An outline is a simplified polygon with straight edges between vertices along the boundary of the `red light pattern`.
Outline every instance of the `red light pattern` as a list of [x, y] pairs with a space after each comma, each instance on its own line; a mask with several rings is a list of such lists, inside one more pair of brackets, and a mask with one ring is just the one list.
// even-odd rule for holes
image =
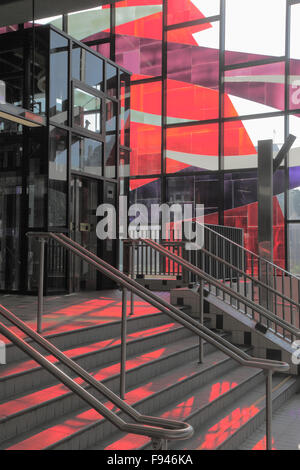
[[254, 406], [252, 406], [248, 408], [246, 407], [241, 409], [239, 408], [235, 409], [231, 414], [227, 416], [212, 427], [210, 429], [204, 438], [204, 440], [199, 449], [200, 450], [211, 450], [215, 449], [220, 445], [231, 435], [239, 428], [247, 422], [260, 411]]

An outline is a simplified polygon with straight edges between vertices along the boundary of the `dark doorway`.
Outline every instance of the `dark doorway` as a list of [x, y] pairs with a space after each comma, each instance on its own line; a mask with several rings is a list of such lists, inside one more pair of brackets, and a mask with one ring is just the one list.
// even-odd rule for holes
[[[99, 241], [96, 234], [96, 226], [97, 222], [96, 213], [97, 208], [102, 199], [101, 194], [101, 190], [102, 182], [91, 178], [87, 178], [76, 176], [72, 176], [71, 183], [71, 207], [72, 213], [71, 232], [71, 236], [74, 240], [94, 254], [99, 255]], [[75, 256], [72, 261], [71, 280], [73, 291], [88, 290], [95, 290], [99, 288], [99, 276], [95, 268]]]

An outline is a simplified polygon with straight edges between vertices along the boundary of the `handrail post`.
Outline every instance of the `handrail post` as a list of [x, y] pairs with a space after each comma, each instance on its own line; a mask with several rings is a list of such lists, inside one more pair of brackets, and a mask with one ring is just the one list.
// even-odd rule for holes
[[123, 286], [122, 295], [122, 315], [121, 338], [121, 349], [120, 382], [120, 398], [124, 400], [126, 391], [126, 370], [127, 348], [127, 289]]
[[45, 238], [39, 238], [40, 248], [40, 257], [39, 274], [38, 295], [37, 319], [37, 331], [39, 334], [42, 333], [43, 328], [42, 324], [43, 312], [43, 306], [44, 284], [44, 276], [45, 254]]
[[268, 369], [265, 373], [266, 377], [266, 450], [272, 450], [272, 416], [272, 379], [273, 371]]
[[[133, 241], [129, 249], [130, 250], [129, 257], [130, 255], [129, 266], [129, 272], [131, 279], [134, 279], [134, 253], [135, 245]], [[130, 298], [130, 316], [134, 315], [134, 295], [133, 291], [131, 291]]]
[[[203, 326], [204, 320], [204, 289], [203, 291], [204, 286], [202, 277], [199, 280], [200, 285], [199, 286], [199, 308], [200, 306], [199, 319], [200, 325]], [[199, 336], [199, 364], [202, 364], [204, 361], [204, 343], [203, 339]]]

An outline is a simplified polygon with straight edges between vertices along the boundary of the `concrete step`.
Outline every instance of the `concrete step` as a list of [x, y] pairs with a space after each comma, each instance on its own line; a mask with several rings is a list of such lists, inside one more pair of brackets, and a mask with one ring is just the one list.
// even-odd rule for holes
[[[277, 410], [273, 414], [273, 450], [293, 450], [298, 451], [300, 444], [300, 397], [299, 392], [293, 396]], [[266, 439], [265, 426], [263, 424], [253, 432], [247, 440], [243, 442], [239, 448], [239, 450], [264, 450], [266, 447]]]
[[[264, 380], [253, 388], [245, 393], [239, 395], [233, 403], [219, 411], [217, 415], [196, 429], [195, 435], [187, 442], [181, 442], [171, 447], [178, 450], [188, 449], [205, 450], [237, 450], [243, 441], [250, 435], [261, 425], [265, 422], [265, 384]], [[273, 382], [273, 409], [275, 410], [281, 407], [290, 397], [294, 395], [299, 387], [298, 379], [291, 376], [281, 375], [275, 375]]]
[[[64, 350], [72, 348], [81, 345], [104, 340], [111, 337], [116, 337], [120, 335], [121, 327], [121, 320], [84, 327], [75, 321], [66, 325], [64, 323], [56, 328], [56, 332], [47, 333], [47, 326], [42, 335], [58, 348]], [[161, 312], [139, 316], [128, 317], [128, 326], [127, 324], [128, 333], [133, 333], [142, 329], [148, 329], [165, 324], [170, 323], [170, 318], [164, 314]], [[6, 353], [6, 363], [10, 364], [22, 361], [26, 361], [28, 357], [24, 352], [4, 338], [0, 338], [7, 342]], [[27, 339], [28, 343], [32, 343], [31, 339]], [[36, 346], [39, 351], [42, 349]], [[17, 334], [21, 336], [17, 329]]]
[[[72, 412], [80, 409], [84, 406], [81, 400], [64, 386], [60, 384], [36, 390], [32, 393], [20, 395], [0, 403], [0, 442], [9, 439], [22, 432], [28, 432], [36, 426], [44, 424], [50, 419], [60, 416], [64, 413]], [[147, 380], [158, 373], [162, 373], [186, 363], [198, 360], [198, 339], [194, 337], [188, 337], [157, 348], [152, 348], [141, 355], [128, 355], [127, 366], [127, 387], [132, 387], [136, 385], [142, 380]], [[119, 394], [120, 376], [119, 378], [120, 365], [118, 361], [101, 368], [94, 369], [90, 372], [112, 390]], [[205, 355], [215, 351], [214, 347], [205, 342], [204, 347]], [[83, 383], [78, 377], [77, 382]]]
[[[171, 401], [178, 400], [196, 387], [204, 384], [213, 379], [218, 375], [235, 367], [235, 363], [217, 350], [207, 355], [205, 363], [200, 365], [194, 360], [179, 366], [174, 363], [174, 368], [164, 373], [155, 367], [153, 367], [151, 380], [129, 390], [126, 396], [126, 400], [142, 413], [151, 414], [165, 406]], [[81, 449], [93, 446], [98, 440], [108, 439], [110, 435], [116, 432], [116, 428], [93, 410], [86, 409], [78, 414], [70, 413], [49, 422], [43, 426], [39, 426], [32, 432], [26, 433], [1, 444], [1, 449], [55, 449], [59, 450], [66, 449]], [[107, 404], [112, 408], [113, 404]]]
[[[235, 402], [239, 397], [255, 387], [263, 381], [263, 374], [259, 371], [248, 368], [236, 366], [231, 371], [222, 370], [220, 374], [208, 382], [200, 383], [184, 396], [184, 399], [174, 400], [166, 407], [159, 410], [156, 415], [161, 417], [189, 422], [195, 429], [217, 415], [223, 408]], [[103, 449], [112, 451], [117, 450], [151, 449], [151, 442], [149, 438], [142, 436], [134, 436], [131, 434], [117, 433], [106, 441], [97, 443], [91, 450], [98, 450]], [[192, 449], [189, 441], [184, 441], [185, 448]], [[171, 441], [168, 447], [172, 447]]]
[[[15, 395], [34, 390], [39, 387], [49, 385], [55, 382], [55, 378], [48, 372], [31, 360], [0, 367], [0, 401], [8, 399]], [[161, 325], [161, 326], [135, 332], [128, 335], [128, 355], [138, 354], [146, 350], [186, 338], [193, 336], [186, 328], [179, 326], [174, 323]], [[120, 335], [95, 343], [85, 345], [64, 351], [66, 355], [76, 361], [79, 365], [88, 370], [100, 365], [119, 360], [120, 356]], [[52, 363], [57, 363], [56, 359], [50, 356], [47, 356]], [[61, 369], [69, 372], [64, 366], [60, 366]]]

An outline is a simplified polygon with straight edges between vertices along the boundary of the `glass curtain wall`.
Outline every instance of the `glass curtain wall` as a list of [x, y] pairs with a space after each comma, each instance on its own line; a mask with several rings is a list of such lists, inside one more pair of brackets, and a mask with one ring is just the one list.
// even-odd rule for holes
[[185, 0], [126, 0], [66, 15], [62, 18], [44, 19], [48, 22], [57, 22], [69, 33], [132, 72], [131, 123], [130, 187], [132, 200], [144, 200], [149, 193], [156, 194], [159, 186], [160, 202], [167, 202], [171, 197], [180, 199], [178, 178], [194, 177], [197, 181], [211, 179], [212, 194], [218, 190], [218, 201], [200, 197], [207, 205], [205, 221], [242, 227], [245, 232], [245, 247], [257, 251], [257, 196], [256, 192], [257, 144], [258, 139], [273, 138], [275, 155], [290, 131], [297, 139], [281, 170], [275, 175], [274, 194], [274, 261], [300, 275], [299, 263], [290, 254], [296, 251], [300, 218], [297, 202], [300, 185], [299, 155], [300, 151], [299, 121], [300, 115], [300, 55], [299, 36], [300, 2], [296, 0]]

